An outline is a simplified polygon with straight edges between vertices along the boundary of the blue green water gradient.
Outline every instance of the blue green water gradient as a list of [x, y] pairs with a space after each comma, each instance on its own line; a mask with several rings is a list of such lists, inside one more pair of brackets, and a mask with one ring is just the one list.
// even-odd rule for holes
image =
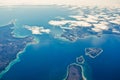
[[[36, 38], [40, 40], [38, 44], [28, 46], [25, 51], [19, 56], [20, 58], [20, 62], [13, 65], [9, 71], [5, 74], [1, 80], [61, 80], [65, 78], [67, 70], [67, 66], [70, 64], [75, 62], [77, 57], [81, 55], [85, 56], [86, 64], [85, 63], [84, 69], [85, 67], [85, 71], [84, 73], [87, 79], [88, 80], [120, 80], [119, 74], [120, 74], [120, 49], [119, 51], [120, 45], [120, 38], [119, 36], [107, 35], [103, 35], [103, 36], [99, 38], [95, 37], [91, 37], [84, 39], [79, 40], [75, 42], [74, 43], [60, 40], [53, 37], [51, 32], [51, 34], [50, 35], [46, 34], [40, 35], [36, 35]], [[43, 26], [46, 28], [53, 29], [54, 31], [54, 28], [49, 25], [48, 22], [49, 20], [53, 19], [57, 16], [62, 16], [64, 17], [70, 14], [72, 14], [69, 10], [54, 6], [48, 7], [50, 6], [35, 6], [21, 7], [17, 6], [19, 7], [6, 8], [8, 7], [1, 7], [0, 10], [0, 23], [1, 25], [5, 24], [11, 20], [16, 18], [16, 28], [14, 32], [16, 33], [16, 36], [23, 36], [31, 34], [31, 33], [23, 28], [23, 25], [39, 26]], [[96, 58], [94, 59], [89, 58], [91, 57], [86, 56], [85, 55], [84, 49], [87, 47], [99, 47], [103, 49], [104, 50], [102, 54]]]

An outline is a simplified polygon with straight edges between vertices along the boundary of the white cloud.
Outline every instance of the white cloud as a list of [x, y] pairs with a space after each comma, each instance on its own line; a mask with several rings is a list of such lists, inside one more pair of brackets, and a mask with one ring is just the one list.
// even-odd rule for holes
[[116, 7], [120, 6], [120, 0], [0, 0], [0, 5], [48, 5], [52, 4], [65, 5], [74, 5], [81, 6], [79, 5], [84, 6], [82, 5], [89, 6], [97, 6], [95, 5], [99, 6]]
[[[97, 8], [89, 7], [91, 8], [87, 7], [80, 7], [76, 9], [77, 11], [81, 13], [82, 12], [85, 14], [79, 14], [79, 13], [75, 15], [76, 14], [72, 15], [69, 15], [70, 18], [74, 18], [73, 19], [67, 20], [64, 18], [64, 20], [52, 20], [48, 23], [51, 24], [53, 26], [57, 26], [62, 28], [66, 28], [67, 25], [67, 28], [70, 28], [79, 27], [77, 26], [82, 27], [91, 27], [92, 30], [99, 33], [100, 32], [104, 31], [102, 30], [106, 30], [106, 31], [110, 29], [108, 28], [113, 28], [115, 27], [110, 27], [110, 23], [114, 23], [120, 25], [120, 17], [118, 13], [119, 13], [119, 9], [107, 9], [105, 12], [104, 8]], [[83, 9], [84, 8], [85, 10], [89, 10], [87, 11], [91, 10], [89, 14], [86, 14]], [[114, 30], [113, 30], [113, 32], [118, 32]], [[93, 26], [95, 27], [92, 27]]]
[[75, 19], [79, 21], [83, 21], [93, 23], [97, 23], [98, 21], [97, 22], [98, 18], [92, 15], [87, 15], [87, 17], [76, 15], [71, 15], [73, 16], [68, 16]]
[[[62, 32], [66, 31], [67, 32], [66, 28], [67, 29], [68, 29], [72, 32], [69, 34], [75, 34], [75, 37], [71, 38], [72, 37], [68, 35], [66, 39], [76, 39], [74, 40], [79, 39], [79, 36], [80, 36], [80, 38], [82, 34], [82, 37], [91, 35], [95, 35], [97, 33], [96, 37], [97, 36], [102, 36], [102, 34], [108, 34], [110, 33], [106, 33], [108, 32], [112, 33], [113, 31], [113, 34], [120, 34], [120, 30], [117, 29], [120, 27], [120, 26], [115, 26], [110, 23], [120, 24], [120, 20], [119, 11], [118, 7], [117, 9], [108, 8], [90, 7], [77, 7], [77, 8], [73, 6], [68, 6], [68, 8], [74, 7], [76, 9], [72, 11], [76, 11], [74, 12], [76, 13], [66, 16], [70, 18], [68, 19], [64, 19], [67, 17], [63, 18], [59, 17], [55, 20], [53, 20], [49, 21], [49, 23], [50, 25], [59, 27], [64, 31]], [[81, 34], [77, 34], [80, 35], [78, 36], [76, 38], [77, 31], [76, 33], [77, 29], [80, 29], [78, 30], [79, 32], [81, 29]], [[94, 34], [92, 34], [91, 31], [93, 32], [97, 32]], [[84, 28], [76, 28], [78, 27], [86, 27]], [[82, 32], [82, 29], [86, 29], [85, 31], [83, 30]], [[88, 12], [88, 13], [86, 12], [87, 10]], [[104, 32], [105, 30], [106, 32]], [[89, 34], [86, 34], [87, 33]]]
[[24, 27], [32, 32], [32, 34], [40, 34], [45, 33], [49, 34], [50, 33], [50, 29], [44, 29], [44, 27], [35, 26], [31, 26], [25, 25]]
[[70, 22], [71, 21], [65, 20], [58, 21], [56, 20], [53, 20], [49, 21], [49, 24], [55, 26], [62, 26]]
[[120, 31], [116, 30], [117, 29], [112, 29], [112, 32], [115, 33], [119, 33], [120, 35]]
[[102, 23], [94, 24], [92, 25], [95, 27], [91, 29], [96, 32], [100, 32], [104, 30], [108, 30], [109, 28], [108, 23], [106, 22], [100, 22]]
[[97, 32], [101, 32], [102, 30], [98, 28], [92, 28], [93, 31]]
[[117, 18], [117, 19], [110, 21], [112, 23], [120, 25], [120, 18]]
[[90, 27], [91, 25], [91, 24], [85, 21], [81, 21], [71, 20], [62, 20], [58, 21], [52, 20], [48, 22], [50, 23], [49, 24], [53, 26], [57, 26], [62, 27], [67, 24], [69, 24], [68, 28], [69, 27], [77, 27], [75, 26], [84, 27]]
[[80, 21], [85, 20], [85, 17], [84, 16], [76, 15], [70, 15], [72, 16], [68, 16], [77, 20], [82, 20]]
[[91, 27], [91, 24], [85, 21], [73, 21], [72, 23], [71, 21], [70, 27], [77, 27], [75, 26], [84, 27]]

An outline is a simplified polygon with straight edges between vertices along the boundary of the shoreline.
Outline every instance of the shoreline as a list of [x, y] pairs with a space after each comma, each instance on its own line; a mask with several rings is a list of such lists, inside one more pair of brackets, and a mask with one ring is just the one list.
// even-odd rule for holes
[[[16, 58], [10, 61], [8, 65], [6, 66], [4, 70], [0, 72], [0, 80], [2, 78], [4, 74], [8, 72], [13, 65], [19, 62], [20, 62], [20, 58], [19, 58], [21, 54], [25, 52], [27, 47], [31, 45], [34, 45], [39, 43], [39, 40], [34, 36], [33, 35], [33, 40], [32, 41], [27, 43], [24, 49], [17, 53], [16, 54]], [[14, 27], [16, 25], [15, 21], [16, 23], [16, 18], [14, 21], [14, 19], [10, 21], [6, 24], [0, 25], [1, 26], [9, 25], [10, 24], [14, 24]], [[22, 36], [11, 35], [18, 38], [24, 38], [25, 36], [24, 37]], [[11, 33], [13, 33], [12, 31]]]
[[82, 74], [83, 80], [87, 80], [87, 79], [84, 74], [84, 71], [83, 66], [76, 63], [72, 63], [68, 65], [67, 68], [65, 78], [62, 80], [66, 80], [69, 73], [68, 71], [69, 67], [69, 65], [76, 65], [82, 68]]
[[0, 80], [4, 75], [4, 74], [8, 72], [13, 65], [19, 62], [20, 62], [20, 56], [27, 50], [25, 49], [31, 45], [38, 44], [40, 42], [35, 38], [34, 37], [33, 42], [28, 43], [26, 46], [22, 51], [18, 52], [15, 59], [11, 61], [5, 69], [6, 70], [3, 70], [0, 74]]

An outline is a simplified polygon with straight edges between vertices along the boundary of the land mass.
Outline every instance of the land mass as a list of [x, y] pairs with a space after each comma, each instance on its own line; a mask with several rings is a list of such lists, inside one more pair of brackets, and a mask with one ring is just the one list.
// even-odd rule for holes
[[68, 72], [66, 77], [65, 80], [85, 80], [83, 76], [83, 73], [82, 66], [79, 65], [75, 63], [73, 63], [69, 65], [67, 71]]
[[101, 48], [85, 48], [85, 54], [92, 58], [94, 58], [100, 55], [103, 51]]
[[78, 57], [76, 58], [76, 62], [79, 64], [84, 64], [85, 60], [83, 56]]
[[18, 38], [14, 37], [12, 31], [13, 33], [14, 27], [14, 23], [10, 23], [4, 26], [1, 26], [0, 29], [0, 73], [5, 70], [5, 69], [10, 63], [11, 62], [16, 59], [18, 53], [24, 50], [24, 49], [28, 43], [32, 43], [34, 39], [34, 38], [30, 36], [23, 38]]

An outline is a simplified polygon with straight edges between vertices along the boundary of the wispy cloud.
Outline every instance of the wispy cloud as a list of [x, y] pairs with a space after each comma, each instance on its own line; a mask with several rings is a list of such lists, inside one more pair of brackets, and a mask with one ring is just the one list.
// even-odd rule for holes
[[120, 6], [120, 0], [0, 0], [0, 5], [49, 5], [53, 4], [64, 5], [74, 5], [81, 6], [79, 5], [83, 6], [81, 5], [90, 6], [118, 6], [116, 7]]

